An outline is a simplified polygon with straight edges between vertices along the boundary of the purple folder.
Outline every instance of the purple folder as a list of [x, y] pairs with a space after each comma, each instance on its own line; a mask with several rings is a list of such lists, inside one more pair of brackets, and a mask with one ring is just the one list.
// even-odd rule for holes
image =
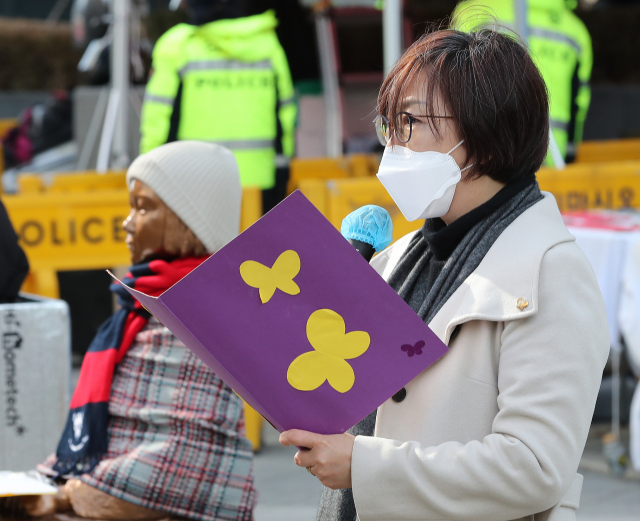
[[128, 291], [234, 390], [281, 432], [294, 428], [325, 434], [342, 433], [361, 420], [447, 352], [447, 348], [415, 313], [302, 194], [295, 192], [265, 216], [160, 296], [151, 297], [127, 287]]

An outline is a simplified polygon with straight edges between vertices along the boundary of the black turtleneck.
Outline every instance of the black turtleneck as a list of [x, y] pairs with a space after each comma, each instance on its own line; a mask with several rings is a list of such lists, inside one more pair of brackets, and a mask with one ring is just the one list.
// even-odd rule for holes
[[431, 256], [424, 268], [421, 277], [427, 288], [433, 285], [455, 249], [475, 224], [490, 215], [521, 191], [537, 181], [533, 177], [504, 187], [488, 201], [467, 213], [447, 226], [441, 218], [427, 219], [421, 230], [423, 236], [428, 245]]
[[434, 256], [436, 261], [446, 261], [465, 236], [475, 224], [490, 215], [518, 193], [536, 182], [535, 176], [506, 186], [488, 201], [460, 217], [447, 226], [441, 218], [435, 218], [426, 220], [421, 232]]

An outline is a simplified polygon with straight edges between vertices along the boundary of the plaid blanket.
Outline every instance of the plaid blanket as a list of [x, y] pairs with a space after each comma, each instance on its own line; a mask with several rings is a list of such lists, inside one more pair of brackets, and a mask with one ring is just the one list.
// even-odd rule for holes
[[[152, 317], [116, 369], [109, 403], [108, 452], [91, 473], [81, 475], [82, 481], [116, 497], [144, 507], [165, 511], [180, 516], [203, 521], [250, 521], [257, 498], [252, 475], [252, 446], [245, 436], [242, 400], [171, 333]], [[45, 464], [51, 465], [51, 457]]]

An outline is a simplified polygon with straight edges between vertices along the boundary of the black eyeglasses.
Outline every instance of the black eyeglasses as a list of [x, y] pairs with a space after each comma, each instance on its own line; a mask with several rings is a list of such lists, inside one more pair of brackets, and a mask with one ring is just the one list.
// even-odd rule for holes
[[410, 141], [412, 134], [412, 130], [413, 124], [418, 117], [448, 119], [454, 119], [450, 116], [413, 115], [407, 112], [399, 112], [395, 118], [395, 124], [391, 125], [389, 119], [382, 115], [377, 115], [374, 121], [377, 136], [380, 142], [383, 146], [387, 146], [391, 138], [391, 131], [393, 131], [397, 140], [404, 144]]

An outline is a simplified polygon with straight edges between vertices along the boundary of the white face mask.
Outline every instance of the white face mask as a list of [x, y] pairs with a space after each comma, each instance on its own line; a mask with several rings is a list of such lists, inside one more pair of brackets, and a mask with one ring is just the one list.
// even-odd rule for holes
[[409, 221], [420, 219], [442, 217], [448, 212], [455, 192], [456, 185], [461, 179], [461, 172], [471, 167], [471, 165], [461, 170], [450, 154], [462, 144], [464, 139], [446, 154], [434, 151], [416, 152], [401, 146], [386, 146], [378, 172], [377, 176], [404, 216]]

